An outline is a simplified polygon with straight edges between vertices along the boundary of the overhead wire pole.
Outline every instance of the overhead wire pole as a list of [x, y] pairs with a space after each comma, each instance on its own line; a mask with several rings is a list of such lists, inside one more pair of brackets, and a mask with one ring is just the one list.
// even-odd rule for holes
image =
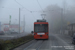
[[61, 23], [62, 21], [61, 26], [61, 35], [63, 32], [63, 7], [61, 10]]
[[19, 34], [20, 32], [20, 7], [19, 9]]
[[[34, 18], [33, 12], [38, 12], [36, 11], [31, 11], [26, 8], [21, 4], [15, 0], [16, 4], [17, 3], [25, 9], [31, 13]], [[44, 12], [41, 6], [38, 1], [38, 0], [37, 1], [38, 3], [43, 12]]]
[[26, 8], [18, 2], [15, 0], [15, 2], [19, 4], [21, 6], [32, 14], [33, 18], [34, 16], [32, 13], [34, 11], [31, 11]]
[[25, 32], [25, 14], [24, 16], [24, 34]]
[[62, 33], [64, 33], [64, 29], [65, 23], [64, 22], [65, 16], [65, 12], [66, 0], [63, 0], [63, 7], [61, 11], [62, 11], [61, 14], [62, 26], [61, 25], [62, 29]]
[[[20, 32], [20, 7], [19, 9], [19, 34]], [[24, 8], [29, 11], [29, 10], [24, 7], [18, 2], [15, 0], [16, 4], [17, 3]]]
[[31, 11], [29, 10], [22, 5], [18, 2], [15, 0], [16, 4], [17, 3], [28, 11]]

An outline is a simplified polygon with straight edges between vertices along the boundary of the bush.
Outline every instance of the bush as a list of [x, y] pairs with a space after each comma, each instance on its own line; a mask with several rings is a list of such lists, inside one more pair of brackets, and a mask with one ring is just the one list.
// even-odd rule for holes
[[29, 36], [25, 36], [20, 38], [9, 40], [3, 41], [5, 40], [0, 40], [0, 50], [8, 50], [12, 48], [17, 47], [19, 45], [20, 45], [25, 42], [33, 39], [33, 36], [31, 35], [27, 35]]

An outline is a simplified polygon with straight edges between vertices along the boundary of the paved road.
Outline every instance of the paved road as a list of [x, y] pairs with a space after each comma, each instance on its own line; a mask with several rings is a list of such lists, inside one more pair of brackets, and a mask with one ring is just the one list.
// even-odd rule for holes
[[50, 34], [49, 39], [50, 40], [33, 40], [25, 44], [14, 49], [15, 50], [75, 50], [75, 45], [71, 44], [71, 37], [68, 36], [68, 35], [54, 34]]

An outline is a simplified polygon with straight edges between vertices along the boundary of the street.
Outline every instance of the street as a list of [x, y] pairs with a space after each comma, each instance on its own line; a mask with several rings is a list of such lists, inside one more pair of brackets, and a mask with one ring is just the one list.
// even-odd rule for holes
[[71, 40], [73, 39], [70, 37], [71, 36], [60, 34], [56, 34], [50, 33], [52, 34], [48, 34], [50, 35], [48, 40], [33, 40], [25, 44], [18, 47], [12, 50], [75, 50], [75, 45], [73, 45]]

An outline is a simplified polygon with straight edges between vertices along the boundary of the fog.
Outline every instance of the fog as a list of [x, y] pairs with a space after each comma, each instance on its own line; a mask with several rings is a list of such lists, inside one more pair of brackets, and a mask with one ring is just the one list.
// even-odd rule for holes
[[[75, 16], [74, 12], [75, 14], [74, 0], [64, 0], [66, 1], [62, 0], [38, 0], [38, 1], [37, 3], [37, 0], [0, 0], [0, 21], [2, 24], [7, 23], [9, 23], [9, 19], [10, 21], [9, 17], [11, 14], [11, 24], [16, 24], [14, 23], [18, 24], [19, 22], [19, 7], [21, 9], [20, 13], [21, 25], [23, 24], [24, 16], [25, 14], [25, 31], [27, 32], [31, 32], [33, 30], [33, 26], [34, 22], [38, 19], [42, 19], [41, 14], [43, 13], [39, 11], [45, 10], [43, 11], [48, 11], [44, 13], [46, 14], [45, 18], [49, 23], [50, 27], [49, 25], [50, 30], [55, 31], [59, 31], [61, 29], [62, 23], [63, 25], [64, 23], [63, 27], [67, 25], [66, 23], [68, 22], [72, 23], [73, 22], [74, 24], [75, 17], [73, 16]], [[60, 10], [63, 9], [63, 11]], [[62, 17], [63, 19], [64, 20], [61, 19]], [[62, 16], [63, 14], [63, 18]], [[63, 29], [65, 29], [64, 27]], [[38, 3], [39, 2], [39, 5]], [[62, 22], [63, 20], [63, 23]]]
[[[67, 25], [70, 24], [75, 23], [75, 13], [74, 15], [75, 11], [75, 6], [74, 5], [67, 7], [69, 6], [65, 7], [61, 7], [57, 5], [52, 5], [48, 6], [45, 10], [48, 12], [46, 14], [48, 15], [46, 19], [47, 19], [50, 25], [49, 24], [50, 30], [50, 31], [57, 32], [61, 30], [67, 30]], [[65, 4], [65, 6], [66, 6], [66, 5]]]

